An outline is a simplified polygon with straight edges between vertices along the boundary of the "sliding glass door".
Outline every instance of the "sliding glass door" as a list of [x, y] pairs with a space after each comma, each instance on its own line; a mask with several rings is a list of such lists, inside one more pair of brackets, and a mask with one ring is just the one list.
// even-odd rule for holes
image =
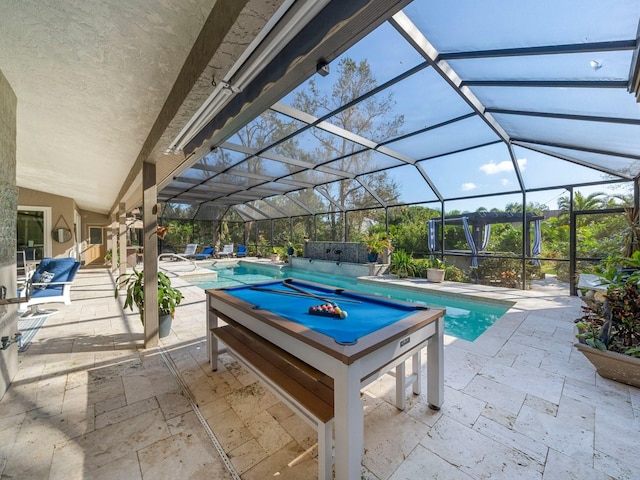
[[17, 218], [17, 250], [21, 250], [25, 251], [27, 260], [37, 260], [51, 256], [51, 248], [49, 236], [51, 220], [51, 207], [37, 207], [19, 206]]

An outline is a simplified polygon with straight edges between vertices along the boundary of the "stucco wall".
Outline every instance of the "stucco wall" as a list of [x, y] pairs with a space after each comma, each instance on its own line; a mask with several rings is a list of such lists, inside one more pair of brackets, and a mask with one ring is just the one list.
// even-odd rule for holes
[[[6, 294], [8, 298], [16, 297], [16, 235], [17, 205], [16, 170], [16, 117], [17, 99], [11, 87], [0, 70], [0, 170], [2, 174], [0, 178], [0, 286], [6, 287]], [[17, 344], [14, 343], [4, 350], [0, 350], [0, 398], [4, 395], [11, 381], [17, 372], [18, 362]], [[7, 336], [11, 339], [17, 330], [17, 305], [6, 306], [0, 305], [0, 336]]]

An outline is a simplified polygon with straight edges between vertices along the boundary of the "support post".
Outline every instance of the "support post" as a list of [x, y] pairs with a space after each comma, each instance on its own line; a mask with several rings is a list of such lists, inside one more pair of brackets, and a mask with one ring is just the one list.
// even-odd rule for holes
[[113, 253], [113, 265], [117, 265], [119, 275], [126, 273], [127, 254], [126, 233], [126, 206], [124, 202], [120, 202], [118, 212], [119, 222], [118, 229], [119, 227], [118, 240], [118, 248]]
[[157, 200], [156, 165], [144, 161], [142, 170], [143, 182], [143, 222], [144, 234], [143, 238], [144, 292], [144, 348], [157, 347], [159, 339], [158, 279], [157, 226], [157, 215], [156, 208]]

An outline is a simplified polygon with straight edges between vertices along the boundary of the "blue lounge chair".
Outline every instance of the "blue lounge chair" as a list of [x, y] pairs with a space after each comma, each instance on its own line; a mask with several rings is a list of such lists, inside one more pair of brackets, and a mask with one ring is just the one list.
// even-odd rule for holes
[[197, 260], [203, 260], [208, 259], [213, 257], [215, 253], [215, 248], [213, 247], [205, 247], [202, 252], [202, 253], [195, 254], [194, 257]]
[[51, 313], [32, 308], [40, 304], [51, 303], [64, 303], [66, 306], [71, 304], [70, 292], [73, 281], [80, 267], [80, 263], [73, 258], [67, 257], [61, 258], [43, 258], [37, 268], [27, 281], [26, 286], [19, 291], [19, 297], [26, 297], [28, 300], [26, 304], [28, 310], [23, 316], [33, 314]]
[[247, 255], [247, 249], [246, 245], [238, 245], [237, 251], [236, 254], [237, 257], [246, 257]]

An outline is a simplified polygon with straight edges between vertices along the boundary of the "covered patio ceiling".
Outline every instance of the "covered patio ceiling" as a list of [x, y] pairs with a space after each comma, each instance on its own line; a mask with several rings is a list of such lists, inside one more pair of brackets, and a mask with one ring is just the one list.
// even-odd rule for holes
[[[224, 216], [245, 221], [433, 202], [436, 209], [442, 201], [480, 198], [498, 194], [522, 196], [523, 192], [631, 181], [640, 174], [640, 106], [637, 102], [639, 2], [547, 1], [515, 5], [507, 0], [444, 2], [412, 2], [346, 51], [327, 58], [329, 75], [316, 75], [291, 90], [274, 88], [257, 98], [246, 92], [227, 91], [226, 106], [183, 148], [193, 166], [177, 171], [172, 180], [163, 183], [159, 198], [166, 203], [163, 216], [215, 220]], [[283, 70], [281, 65], [307, 47], [297, 39], [264, 72], [259, 80], [268, 85]]]

